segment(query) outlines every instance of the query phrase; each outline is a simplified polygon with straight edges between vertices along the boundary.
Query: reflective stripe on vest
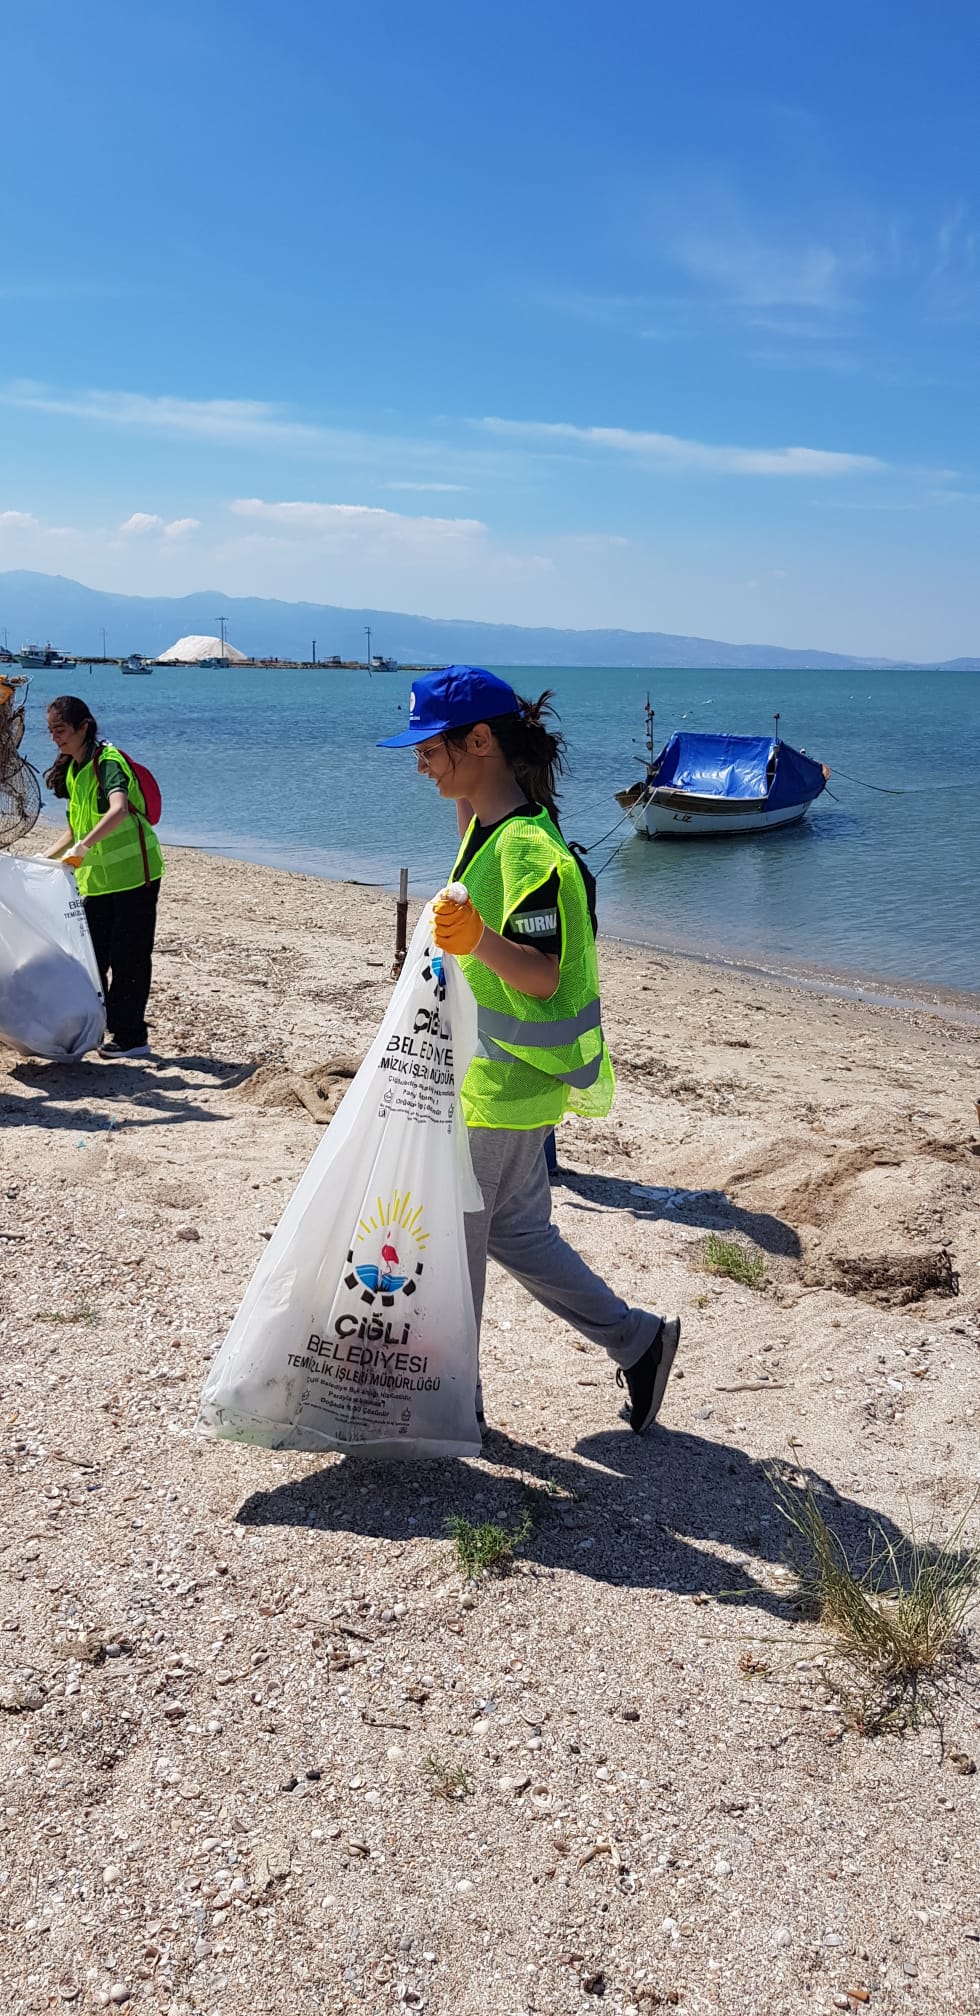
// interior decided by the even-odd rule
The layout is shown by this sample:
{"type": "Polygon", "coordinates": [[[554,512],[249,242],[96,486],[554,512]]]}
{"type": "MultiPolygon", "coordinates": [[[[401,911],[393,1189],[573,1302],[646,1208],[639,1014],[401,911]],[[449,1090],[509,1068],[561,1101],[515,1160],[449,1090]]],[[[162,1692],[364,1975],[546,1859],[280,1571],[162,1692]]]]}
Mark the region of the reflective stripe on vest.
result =
{"type": "MultiPolygon", "coordinates": [[[[591,1062],[570,1071],[557,1071],[549,1074],[556,1082],[584,1090],[596,1083],[602,1069],[603,1055],[600,1050],[591,1062]]],[[[519,1061],[512,1051],[501,1048],[493,1039],[482,1033],[480,1015],[478,1010],[478,1034],[481,1038],[480,1045],[475,1055],[510,1065],[519,1061]]]]}
{"type": "Polygon", "coordinates": [[[536,1022],[505,1014],[488,1007],[480,1007],[478,1014],[478,1027],[481,1035],[488,1035],[501,1043],[523,1047],[560,1047],[573,1042],[580,1036],[601,1027],[601,1011],[599,999],[595,997],[576,1015],[556,1021],[536,1022]]]}
{"type": "MultiPolygon", "coordinates": [[[[158,879],[165,873],[162,853],[157,836],[145,817],[145,801],[132,769],[116,746],[106,743],[98,749],[100,767],[106,761],[117,762],[126,774],[131,815],[113,832],[95,844],[75,872],[79,892],[83,897],[121,893],[158,879]]],[[[69,794],[69,825],[77,841],[91,832],[105,813],[99,809],[100,783],[93,760],[78,768],[69,764],[66,780],[69,794]]]]}
{"type": "Polygon", "coordinates": [[[562,940],[558,988],[549,1001],[538,1000],[506,984],[476,957],[465,957],[460,961],[478,1004],[478,1049],[463,1086],[464,1111],[469,1125],[524,1130],[555,1123],[567,1110],[596,1117],[610,1110],[615,1082],[602,1033],[595,945],[578,867],[547,812],[510,818],[494,831],[464,869],[455,868],[453,879],[463,880],[488,926],[499,933],[516,910],[557,871],[562,940]]]}

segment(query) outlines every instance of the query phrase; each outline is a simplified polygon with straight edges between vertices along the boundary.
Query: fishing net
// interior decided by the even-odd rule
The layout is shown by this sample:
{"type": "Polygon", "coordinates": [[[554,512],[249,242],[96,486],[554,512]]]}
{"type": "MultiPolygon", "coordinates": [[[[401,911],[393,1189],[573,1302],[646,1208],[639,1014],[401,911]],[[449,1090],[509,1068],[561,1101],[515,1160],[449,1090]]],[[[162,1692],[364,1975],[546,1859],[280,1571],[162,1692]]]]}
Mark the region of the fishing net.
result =
{"type": "Polygon", "coordinates": [[[38,777],[32,766],[19,753],[25,726],[27,680],[9,678],[0,670],[0,848],[6,848],[29,833],[38,819],[41,807],[41,791],[38,777]]]}

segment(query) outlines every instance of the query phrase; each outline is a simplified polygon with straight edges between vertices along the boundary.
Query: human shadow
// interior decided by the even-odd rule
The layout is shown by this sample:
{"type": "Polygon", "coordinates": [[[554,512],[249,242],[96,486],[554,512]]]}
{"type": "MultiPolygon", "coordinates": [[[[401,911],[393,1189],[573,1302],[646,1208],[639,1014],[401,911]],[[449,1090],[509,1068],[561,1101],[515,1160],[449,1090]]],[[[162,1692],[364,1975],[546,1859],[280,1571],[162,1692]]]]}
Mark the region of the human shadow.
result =
{"type": "MultiPolygon", "coordinates": [[[[286,1526],[400,1541],[421,1536],[446,1540],[448,1519],[459,1514],[477,1524],[490,1519],[514,1532],[531,1519],[519,1553],[540,1572],[566,1571],[612,1586],[652,1589],[725,1600],[783,1618],[801,1614],[792,1578],[777,1586],[790,1549],[790,1529],[776,1491],[772,1469],[731,1445],[658,1428],[640,1440],[623,1427],[584,1438],[572,1455],[557,1455],[498,1431],[485,1444],[486,1464],[477,1468],[461,1461],[434,1461],[422,1470],[416,1465],[379,1464],[352,1458],[327,1461],[300,1478],[249,1496],[236,1516],[245,1527],[286,1526]],[[497,1475],[488,1465],[495,1461],[508,1466],[497,1475]]],[[[903,1537],[893,1524],[857,1501],[842,1497],[823,1476],[805,1474],[814,1499],[855,1564],[867,1563],[869,1521],[899,1548],[903,1537]]]]}
{"type": "Polygon", "coordinates": [[[583,1201],[571,1208],[589,1210],[612,1209],[629,1212],[636,1220],[660,1220],[726,1233],[740,1234],[767,1253],[796,1259],[802,1256],[802,1244],[797,1229],[771,1213],[751,1211],[732,1202],[724,1191],[711,1189],[690,1190],[672,1186],[641,1185],[605,1175],[561,1168],[555,1183],[583,1201]]]}
{"type": "Polygon", "coordinates": [[[3,1081],[0,1079],[0,1112],[5,1126],[40,1124],[46,1127],[99,1132],[118,1124],[130,1131],[136,1128],[193,1121],[217,1122],[224,1117],[193,1101],[182,1100],[177,1094],[200,1089],[184,1076],[160,1077],[153,1069],[136,1061],[88,1063],[85,1059],[72,1064],[27,1059],[11,1068],[6,1077],[18,1084],[37,1088],[36,1096],[3,1099],[3,1081]],[[147,1111],[147,1118],[128,1110],[124,1120],[114,1123],[110,1107],[123,1100],[147,1111]]]}

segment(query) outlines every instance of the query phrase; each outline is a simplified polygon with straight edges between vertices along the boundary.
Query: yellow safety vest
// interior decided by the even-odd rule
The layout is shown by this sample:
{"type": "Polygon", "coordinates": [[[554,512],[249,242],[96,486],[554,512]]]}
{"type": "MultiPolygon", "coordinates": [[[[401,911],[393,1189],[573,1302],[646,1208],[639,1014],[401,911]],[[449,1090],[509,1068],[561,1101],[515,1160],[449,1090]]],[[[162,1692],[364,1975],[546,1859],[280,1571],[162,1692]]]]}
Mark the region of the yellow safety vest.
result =
{"type": "MultiPolygon", "coordinates": [[[[81,897],[120,893],[156,881],[164,874],[164,863],[159,841],[145,814],[145,801],[133,771],[120,751],[106,742],[97,749],[100,766],[107,759],[119,764],[127,776],[131,814],[116,830],[95,844],[76,871],[76,881],[81,897]]],[[[69,793],[68,820],[75,840],[82,839],[93,830],[107,807],[99,808],[100,789],[93,759],[79,768],[69,763],[66,779],[69,793]]]]}
{"type": "Polygon", "coordinates": [[[463,1107],[468,1126],[525,1131],[555,1124],[567,1112],[598,1118],[610,1111],[615,1089],[614,1073],[602,1033],[597,955],[580,872],[557,827],[545,811],[509,819],[496,828],[465,867],[460,869],[473,826],[464,837],[452,878],[463,882],[486,924],[498,934],[525,899],[558,872],[562,947],[558,990],[549,1000],[538,1000],[507,985],[474,955],[458,960],[477,1002],[479,1046],[463,1084],[463,1107]]]}

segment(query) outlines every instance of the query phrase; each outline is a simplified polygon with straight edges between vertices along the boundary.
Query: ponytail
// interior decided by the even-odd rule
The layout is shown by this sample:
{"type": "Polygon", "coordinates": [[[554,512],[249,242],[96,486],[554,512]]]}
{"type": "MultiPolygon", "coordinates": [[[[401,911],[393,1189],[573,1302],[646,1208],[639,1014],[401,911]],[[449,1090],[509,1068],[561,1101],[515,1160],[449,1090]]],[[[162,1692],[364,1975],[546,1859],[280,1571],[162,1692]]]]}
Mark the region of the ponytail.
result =
{"type": "MultiPolygon", "coordinates": [[[[504,757],[530,802],[542,805],[556,823],[558,814],[556,788],[557,780],[565,770],[565,739],[557,726],[553,729],[546,726],[546,716],[557,722],[550,688],[533,701],[518,697],[518,712],[495,717],[488,722],[504,757]]],[[[451,745],[462,747],[474,724],[447,732],[445,739],[451,745]]]]}

